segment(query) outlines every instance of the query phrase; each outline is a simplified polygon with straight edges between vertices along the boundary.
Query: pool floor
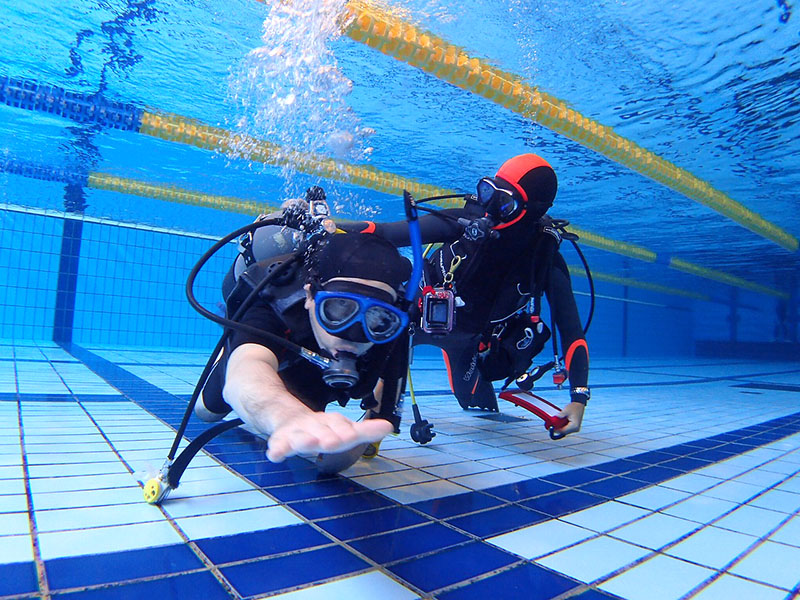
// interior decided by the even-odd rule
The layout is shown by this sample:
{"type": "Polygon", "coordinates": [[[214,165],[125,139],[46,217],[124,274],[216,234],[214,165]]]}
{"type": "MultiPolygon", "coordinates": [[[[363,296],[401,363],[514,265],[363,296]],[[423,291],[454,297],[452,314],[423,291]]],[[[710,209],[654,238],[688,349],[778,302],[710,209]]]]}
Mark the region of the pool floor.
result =
{"type": "MultiPolygon", "coordinates": [[[[438,435],[423,447],[410,440],[411,404],[407,398],[402,433],[384,440],[378,458],[360,461],[340,476],[322,477],[304,457],[272,465],[263,457],[267,442],[238,427],[214,440],[193,460],[180,485],[159,508],[143,502],[140,482],[160,469],[206,355],[198,353],[68,346],[29,342],[0,344],[0,598],[259,598],[480,599],[621,598],[636,600],[797,598],[800,582],[800,364],[708,359],[643,359],[593,360],[590,380],[593,392],[582,431],[555,442],[549,439],[540,419],[501,400],[501,414],[461,410],[449,391],[441,358],[426,350],[418,352],[411,370],[419,407],[438,435]]],[[[543,384],[538,393],[559,405],[568,401],[567,393],[543,384]]],[[[194,438],[209,426],[192,418],[187,435],[194,438]]]]}

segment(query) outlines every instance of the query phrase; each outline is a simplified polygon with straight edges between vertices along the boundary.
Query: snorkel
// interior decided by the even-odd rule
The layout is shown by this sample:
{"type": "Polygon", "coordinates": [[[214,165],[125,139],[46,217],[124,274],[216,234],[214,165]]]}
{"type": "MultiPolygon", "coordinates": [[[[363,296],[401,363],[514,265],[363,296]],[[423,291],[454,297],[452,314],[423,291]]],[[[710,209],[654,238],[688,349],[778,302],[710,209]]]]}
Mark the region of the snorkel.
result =
{"type": "Polygon", "coordinates": [[[404,299],[406,303],[405,307],[406,311],[413,301],[416,295],[418,286],[422,276],[423,268],[423,259],[421,231],[418,219],[417,203],[408,191],[404,189],[403,196],[405,213],[409,228],[409,236],[411,244],[413,260],[412,267],[412,272],[407,285],[404,299]]]}

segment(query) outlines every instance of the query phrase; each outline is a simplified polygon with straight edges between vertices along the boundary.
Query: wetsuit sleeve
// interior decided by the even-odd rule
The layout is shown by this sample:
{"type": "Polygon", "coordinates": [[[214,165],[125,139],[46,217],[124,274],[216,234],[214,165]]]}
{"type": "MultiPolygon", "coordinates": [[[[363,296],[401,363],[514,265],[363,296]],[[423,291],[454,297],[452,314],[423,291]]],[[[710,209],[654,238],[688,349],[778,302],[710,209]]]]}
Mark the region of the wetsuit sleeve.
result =
{"type": "MultiPolygon", "coordinates": [[[[451,242],[459,238],[462,232],[462,228],[456,220],[461,217],[467,217],[469,212],[466,208],[440,210],[434,214],[427,214],[420,217],[419,222],[423,244],[451,242]]],[[[337,223],[338,227],[346,232],[369,233],[374,233],[384,238],[397,247],[410,246],[410,236],[407,222],[404,220],[386,223],[367,221],[337,223]]]]}
{"type": "MultiPolygon", "coordinates": [[[[588,349],[583,332],[583,329],[572,289],[568,268],[560,252],[555,252],[549,282],[546,291],[547,299],[560,334],[560,342],[565,353],[565,365],[568,371],[571,389],[587,387],[589,366],[588,349]]],[[[572,400],[585,403],[587,395],[572,393],[572,400]]]]}
{"type": "MultiPolygon", "coordinates": [[[[261,302],[257,302],[248,309],[239,321],[245,324],[285,338],[288,332],[284,323],[273,309],[261,302]]],[[[280,361],[287,348],[265,336],[261,337],[251,333],[238,330],[234,330],[228,346],[231,352],[239,346],[249,343],[257,344],[269,348],[280,361]]]]}

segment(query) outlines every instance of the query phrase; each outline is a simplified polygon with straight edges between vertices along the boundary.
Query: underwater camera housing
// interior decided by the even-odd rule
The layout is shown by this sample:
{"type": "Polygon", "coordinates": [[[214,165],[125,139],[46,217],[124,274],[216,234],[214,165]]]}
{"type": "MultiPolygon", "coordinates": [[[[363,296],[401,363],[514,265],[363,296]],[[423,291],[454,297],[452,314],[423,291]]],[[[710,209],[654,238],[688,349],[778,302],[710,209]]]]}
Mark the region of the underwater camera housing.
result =
{"type": "Polygon", "coordinates": [[[453,328],[455,319],[455,297],[453,291],[449,289],[437,288],[433,288],[425,293],[422,297],[422,310],[421,327],[424,332],[435,335],[445,335],[451,332],[453,328]]]}

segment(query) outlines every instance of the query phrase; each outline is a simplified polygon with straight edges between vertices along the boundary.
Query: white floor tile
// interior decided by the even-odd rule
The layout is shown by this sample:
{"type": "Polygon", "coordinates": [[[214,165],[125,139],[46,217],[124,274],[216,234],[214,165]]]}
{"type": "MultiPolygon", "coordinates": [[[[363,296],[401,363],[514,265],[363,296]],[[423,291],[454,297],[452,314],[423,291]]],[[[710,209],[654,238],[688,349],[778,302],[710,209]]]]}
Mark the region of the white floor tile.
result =
{"type": "Polygon", "coordinates": [[[410,600],[418,598],[417,594],[385,575],[376,571],[372,571],[367,573],[296,591],[271,597],[282,600],[329,600],[333,598],[346,598],[354,600],[373,600],[377,598],[384,600],[410,600]]]}
{"type": "Polygon", "coordinates": [[[161,521],[113,527],[44,533],[39,535],[40,551],[43,559],[48,560],[62,557],[115,552],[173,544],[184,544],[183,540],[168,521],[161,521]]]}
{"type": "Polygon", "coordinates": [[[699,527],[698,523],[659,513],[655,513],[645,518],[610,532],[613,537],[653,549],[657,549],[676,540],[699,527]]]}
{"type": "Polygon", "coordinates": [[[546,557],[536,562],[585,583],[590,583],[622,568],[648,555],[651,551],[646,549],[613,539],[603,536],[576,545],[546,557]]]}
{"type": "Polygon", "coordinates": [[[659,555],[619,575],[600,585],[600,589],[620,596],[628,600],[674,600],[684,595],[715,573],[714,571],[665,556],[659,555]]]}
{"type": "Polygon", "coordinates": [[[437,479],[436,477],[427,473],[413,469],[407,469],[388,473],[362,476],[353,478],[354,481],[370,489],[376,490],[400,486],[406,486],[411,484],[420,483],[437,479]]]}
{"type": "Polygon", "coordinates": [[[441,498],[471,491],[470,489],[445,480],[435,480],[429,482],[383,489],[379,490],[381,494],[402,504],[409,504],[420,501],[441,498]]]}
{"type": "Polygon", "coordinates": [[[275,505],[275,501],[260,491],[255,490],[224,494],[190,497],[175,499],[167,498],[162,505],[165,511],[173,518],[214,514],[275,505]]]}
{"type": "Polygon", "coordinates": [[[657,485],[619,497],[617,501],[652,510],[658,510],[668,505],[688,498],[690,493],[657,485]]]}
{"type": "Polygon", "coordinates": [[[4,564],[33,561],[33,547],[29,531],[19,535],[4,535],[0,536],[0,564],[4,564]]]}
{"type": "Polygon", "coordinates": [[[257,530],[268,529],[300,523],[302,522],[288,510],[281,506],[271,506],[267,507],[251,509],[225,513],[190,517],[176,519],[177,523],[189,539],[195,540],[205,538],[229,535],[257,530]]]}
{"type": "Polygon", "coordinates": [[[612,501],[561,517],[562,520],[594,531],[602,533],[650,514],[651,511],[621,503],[612,501]]]}
{"type": "Polygon", "coordinates": [[[774,542],[766,541],[729,570],[731,573],[790,590],[800,583],[800,548],[779,544],[774,542]]]}
{"type": "Polygon", "coordinates": [[[26,512],[8,513],[4,513],[0,514],[0,535],[7,536],[11,536],[27,534],[30,532],[30,525],[27,510],[26,512]]]}
{"type": "Polygon", "coordinates": [[[592,531],[554,519],[546,522],[536,524],[513,532],[487,539],[486,541],[508,551],[528,559],[535,558],[549,554],[595,535],[592,531]]]}
{"type": "Polygon", "coordinates": [[[800,516],[796,515],[779,529],[776,533],[771,536],[771,540],[791,545],[796,547],[800,547],[800,516]]]}
{"type": "Polygon", "coordinates": [[[800,510],[800,494],[790,492],[778,489],[774,489],[767,492],[750,502],[749,505],[789,514],[793,514],[800,510]]]}
{"type": "Polygon", "coordinates": [[[714,497],[709,497],[704,494],[699,494],[662,510],[664,514],[675,516],[700,523],[708,523],[718,517],[735,509],[738,505],[737,503],[719,499],[714,497]]]}
{"type": "Polygon", "coordinates": [[[711,526],[705,528],[694,534],[687,539],[667,550],[667,554],[716,569],[720,569],[740,555],[757,541],[755,537],[711,526]]]}
{"type": "Polygon", "coordinates": [[[464,476],[451,479],[452,482],[474,490],[482,490],[501,485],[518,482],[528,478],[514,472],[503,470],[464,476]]]}
{"type": "Polygon", "coordinates": [[[698,493],[720,483],[719,479],[696,473],[690,473],[671,479],[661,484],[661,486],[691,493],[698,493]]]}
{"type": "Polygon", "coordinates": [[[786,518],[786,514],[751,506],[746,505],[740,507],[729,515],[714,523],[715,526],[759,537],[763,537],[776,527],[786,518]]]}
{"type": "Polygon", "coordinates": [[[692,600],[733,600],[737,599],[748,600],[785,600],[786,596],[785,590],[781,590],[725,574],[692,597],[692,600]]]}

